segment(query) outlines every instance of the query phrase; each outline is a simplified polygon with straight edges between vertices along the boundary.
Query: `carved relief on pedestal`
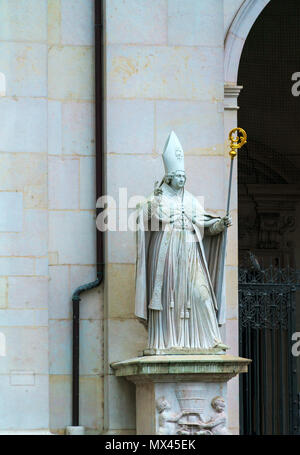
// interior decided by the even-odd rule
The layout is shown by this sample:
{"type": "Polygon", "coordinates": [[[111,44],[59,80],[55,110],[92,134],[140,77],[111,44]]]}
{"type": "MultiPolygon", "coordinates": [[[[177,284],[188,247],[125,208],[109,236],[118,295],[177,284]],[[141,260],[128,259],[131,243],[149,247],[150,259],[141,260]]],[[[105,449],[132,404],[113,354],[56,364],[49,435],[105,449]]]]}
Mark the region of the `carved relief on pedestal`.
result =
{"type": "Polygon", "coordinates": [[[162,435],[226,435],[230,434],[226,426],[227,417],[225,411],[225,401],[223,397],[219,396],[214,397],[211,401],[211,406],[213,414],[210,418],[206,419],[203,414],[204,405],[207,400],[200,395],[204,391],[201,389],[185,389],[179,386],[175,392],[181,410],[178,414],[172,411],[170,403],[163,397],[159,398],[156,403],[158,427],[157,434],[162,435]]]}
{"type": "Polygon", "coordinates": [[[176,415],[171,411],[171,407],[169,402],[163,397],[157,400],[156,404],[156,408],[158,416],[158,428],[157,435],[169,435],[176,434],[175,431],[176,415]]]}
{"type": "Polygon", "coordinates": [[[220,396],[215,396],[211,402],[211,406],[215,412],[214,416],[202,426],[203,430],[205,428],[209,430],[212,434],[217,435],[229,435],[230,433],[227,428],[226,424],[227,418],[225,411],[226,404],[224,398],[220,396]]]}

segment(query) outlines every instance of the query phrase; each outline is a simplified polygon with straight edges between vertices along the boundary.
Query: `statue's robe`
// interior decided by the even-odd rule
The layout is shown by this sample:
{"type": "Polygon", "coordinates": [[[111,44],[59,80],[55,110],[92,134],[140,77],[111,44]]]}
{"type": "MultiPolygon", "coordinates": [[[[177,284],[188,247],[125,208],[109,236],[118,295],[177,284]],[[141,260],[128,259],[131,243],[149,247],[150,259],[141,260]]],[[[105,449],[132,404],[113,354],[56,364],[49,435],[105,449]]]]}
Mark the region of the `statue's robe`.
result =
{"type": "Polygon", "coordinates": [[[138,209],[137,226],[136,296],[135,309],[136,316],[148,322],[149,348],[164,349],[180,347],[181,348],[208,349],[221,343],[218,325],[225,323],[225,303],[224,272],[220,266],[223,240],[223,226],[219,218],[205,212],[198,200],[185,189],[177,193],[168,185],[164,183],[161,187],[163,193],[160,200],[152,194],[138,209]],[[204,221],[212,221],[211,226],[204,228],[204,221]]]}

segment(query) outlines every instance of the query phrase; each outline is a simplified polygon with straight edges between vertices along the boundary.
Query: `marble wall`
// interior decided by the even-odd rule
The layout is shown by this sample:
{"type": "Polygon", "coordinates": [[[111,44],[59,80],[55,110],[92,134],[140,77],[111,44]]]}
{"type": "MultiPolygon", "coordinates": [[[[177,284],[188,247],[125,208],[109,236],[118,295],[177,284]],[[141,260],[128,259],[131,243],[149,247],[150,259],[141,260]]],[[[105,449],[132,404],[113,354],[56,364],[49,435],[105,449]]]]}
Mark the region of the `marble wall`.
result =
{"type": "MultiPolygon", "coordinates": [[[[50,429],[61,432],[71,420],[71,366],[72,318],[71,296],[77,286],[94,280],[96,276],[95,219],[95,154],[94,115],[94,0],[49,0],[48,5],[48,202],[49,224],[49,330],[50,355],[49,360],[50,384],[50,429]]],[[[102,411],[103,338],[103,317],[101,289],[84,294],[81,303],[80,342],[80,424],[85,426],[89,432],[102,430],[102,411]]]]}
{"type": "Polygon", "coordinates": [[[0,1],[1,30],[0,35],[0,71],[4,74],[6,81],[6,91],[0,99],[1,122],[0,129],[0,180],[1,190],[0,194],[1,216],[0,262],[1,288],[0,332],[6,336],[6,355],[0,358],[0,375],[2,404],[0,412],[0,430],[12,429],[47,429],[49,425],[48,306],[48,226],[47,203],[47,7],[47,1],[28,0],[14,1],[0,1]],[[25,21],[22,13],[26,14],[25,21]]]}
{"type": "MultiPolygon", "coordinates": [[[[1,179],[0,206],[4,215],[0,223],[1,331],[6,337],[6,356],[0,358],[0,378],[3,401],[0,412],[0,430],[49,429],[60,434],[71,421],[71,368],[72,318],[71,295],[77,286],[95,279],[95,152],[94,129],[94,0],[2,0],[0,4],[0,69],[6,80],[6,91],[0,99],[1,124],[0,129],[1,179]]],[[[83,296],[81,308],[81,403],[80,422],[90,432],[98,432],[102,430],[103,316],[100,291],[94,290],[83,296]]]]}

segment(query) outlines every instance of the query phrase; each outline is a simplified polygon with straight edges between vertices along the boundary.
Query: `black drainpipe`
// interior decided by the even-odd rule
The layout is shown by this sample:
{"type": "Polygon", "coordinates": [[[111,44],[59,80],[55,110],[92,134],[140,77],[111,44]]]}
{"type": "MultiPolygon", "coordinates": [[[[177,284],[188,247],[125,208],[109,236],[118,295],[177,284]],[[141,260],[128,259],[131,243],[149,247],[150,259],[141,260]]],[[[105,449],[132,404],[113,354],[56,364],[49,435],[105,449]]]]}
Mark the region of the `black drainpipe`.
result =
{"type": "MultiPolygon", "coordinates": [[[[103,110],[104,90],[103,65],[104,58],[103,42],[103,0],[94,0],[95,16],[95,104],[96,130],[95,134],[96,142],[96,200],[104,194],[104,180],[103,176],[104,146],[103,110]]],[[[73,310],[73,342],[72,365],[72,426],[79,426],[79,334],[80,308],[81,294],[100,285],[104,278],[104,250],[103,233],[97,229],[96,232],[97,266],[97,280],[78,287],[74,292],[72,296],[73,310]]]]}

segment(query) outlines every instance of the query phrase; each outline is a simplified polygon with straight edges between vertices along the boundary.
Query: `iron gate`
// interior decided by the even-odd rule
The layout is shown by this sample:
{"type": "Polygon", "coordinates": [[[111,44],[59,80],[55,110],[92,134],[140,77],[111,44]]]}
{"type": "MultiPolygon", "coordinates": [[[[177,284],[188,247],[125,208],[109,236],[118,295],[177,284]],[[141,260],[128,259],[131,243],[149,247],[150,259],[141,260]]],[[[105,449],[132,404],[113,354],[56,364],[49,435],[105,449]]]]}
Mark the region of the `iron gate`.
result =
{"type": "Polygon", "coordinates": [[[290,269],[277,269],[272,266],[265,270],[245,269],[239,269],[239,330],[240,356],[252,359],[248,374],[240,375],[240,422],[241,434],[261,435],[266,434],[299,434],[299,424],[296,359],[291,353],[292,341],[292,335],[295,330],[295,293],[300,281],[300,273],[290,269]]]}

